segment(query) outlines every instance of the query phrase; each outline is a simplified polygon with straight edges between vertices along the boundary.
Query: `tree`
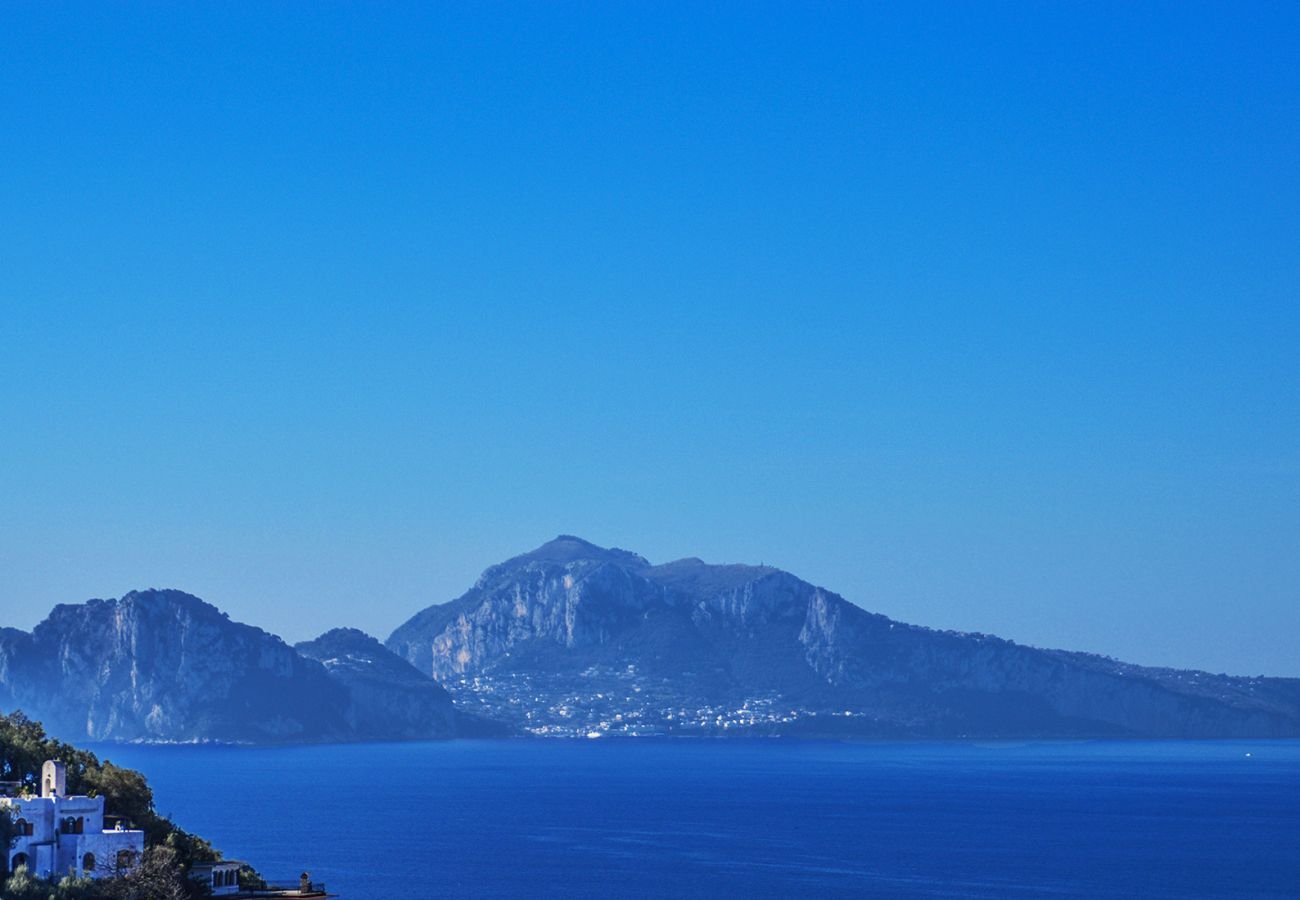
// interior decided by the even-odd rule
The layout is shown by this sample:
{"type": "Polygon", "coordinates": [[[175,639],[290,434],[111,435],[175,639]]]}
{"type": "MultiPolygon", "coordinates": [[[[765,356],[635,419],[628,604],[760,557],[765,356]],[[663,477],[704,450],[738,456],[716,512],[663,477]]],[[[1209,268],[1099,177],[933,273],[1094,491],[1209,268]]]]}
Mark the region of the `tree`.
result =
{"type": "Polygon", "coordinates": [[[48,883],[33,877],[26,866],[20,866],[15,872],[10,875],[4,885],[3,896],[8,900],[45,900],[49,893],[49,887],[48,883]]]}
{"type": "Polygon", "coordinates": [[[80,779],[80,786],[89,796],[104,796],[107,809],[141,827],[153,824],[153,820],[157,817],[153,810],[153,794],[143,775],[136,771],[120,767],[106,761],[95,767],[88,767],[80,779]]]}
{"type": "Polygon", "coordinates": [[[4,885],[4,890],[0,895],[7,900],[108,900],[112,895],[105,891],[106,886],[84,877],[66,876],[56,882],[35,877],[29,871],[26,866],[20,866],[4,885]]]}
{"type": "Polygon", "coordinates": [[[129,874],[116,880],[110,895],[118,900],[187,900],[194,895],[197,885],[185,875],[177,851],[168,846],[156,846],[146,850],[140,862],[129,874]]]}
{"type": "Polygon", "coordinates": [[[13,813],[13,808],[10,804],[0,802],[0,848],[3,848],[3,859],[0,859],[0,873],[7,872],[9,857],[9,851],[12,847],[17,833],[17,828],[13,813]]]}

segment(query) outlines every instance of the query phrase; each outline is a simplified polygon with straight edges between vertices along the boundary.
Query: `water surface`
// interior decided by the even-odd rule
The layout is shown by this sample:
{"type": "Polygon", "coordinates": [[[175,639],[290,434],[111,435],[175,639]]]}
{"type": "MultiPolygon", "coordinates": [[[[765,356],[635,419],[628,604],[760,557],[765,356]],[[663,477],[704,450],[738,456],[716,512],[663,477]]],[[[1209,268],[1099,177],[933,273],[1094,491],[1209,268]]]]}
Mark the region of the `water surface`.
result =
{"type": "Polygon", "coordinates": [[[1300,742],[1106,742],[993,745],[942,743],[894,744],[692,740],[543,740],[347,745],[277,748],[100,745],[98,753],[148,774],[160,810],[276,879],[295,877],[304,867],[347,900],[387,897],[722,897],[875,896],[1300,897],[1300,742]]]}

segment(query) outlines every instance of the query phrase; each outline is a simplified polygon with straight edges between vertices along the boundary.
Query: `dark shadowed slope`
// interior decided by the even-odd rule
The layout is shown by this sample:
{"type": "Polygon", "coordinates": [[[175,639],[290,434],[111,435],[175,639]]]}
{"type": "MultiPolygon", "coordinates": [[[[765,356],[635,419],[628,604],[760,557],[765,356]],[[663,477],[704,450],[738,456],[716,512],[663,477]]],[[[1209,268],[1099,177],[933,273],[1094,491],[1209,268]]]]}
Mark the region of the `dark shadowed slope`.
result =
{"type": "Polygon", "coordinates": [[[294,645],[299,654],[322,663],[331,676],[347,688],[351,699],[345,716],[353,738],[416,739],[442,738],[454,735],[484,735],[504,732],[500,727],[459,712],[454,707],[451,695],[429,676],[420,672],[408,662],[385,648],[379,641],[354,628],[332,629],[314,640],[294,645]]]}

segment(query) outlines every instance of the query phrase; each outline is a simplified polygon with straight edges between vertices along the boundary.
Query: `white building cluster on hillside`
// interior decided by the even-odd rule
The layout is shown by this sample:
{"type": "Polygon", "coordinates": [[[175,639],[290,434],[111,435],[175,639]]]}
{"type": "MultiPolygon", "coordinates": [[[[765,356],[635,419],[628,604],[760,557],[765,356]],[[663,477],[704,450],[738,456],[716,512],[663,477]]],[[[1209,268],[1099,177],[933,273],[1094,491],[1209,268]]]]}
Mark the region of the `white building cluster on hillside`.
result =
{"type": "Polygon", "coordinates": [[[14,839],[9,851],[8,868],[11,873],[24,865],[32,874],[42,877],[60,876],[70,873],[95,877],[106,877],[124,872],[136,865],[144,848],[144,832],[116,827],[105,831],[105,801],[103,797],[68,796],[66,792],[66,767],[60,762],[46,761],[42,768],[40,797],[2,797],[0,802],[8,806],[16,826],[14,839]]]}

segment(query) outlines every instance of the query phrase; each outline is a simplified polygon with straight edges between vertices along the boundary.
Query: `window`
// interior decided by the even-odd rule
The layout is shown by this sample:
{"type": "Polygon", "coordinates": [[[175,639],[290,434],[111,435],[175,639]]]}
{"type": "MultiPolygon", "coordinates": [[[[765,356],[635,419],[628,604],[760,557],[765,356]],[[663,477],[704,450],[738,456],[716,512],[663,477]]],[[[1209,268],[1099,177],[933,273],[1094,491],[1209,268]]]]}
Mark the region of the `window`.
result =
{"type": "Polygon", "coordinates": [[[10,871],[14,873],[18,868],[27,866],[28,858],[25,853],[18,853],[11,859],[10,871]]]}
{"type": "Polygon", "coordinates": [[[15,836],[33,836],[33,824],[29,822],[24,818],[19,818],[15,823],[15,836]]]}
{"type": "Polygon", "coordinates": [[[82,868],[84,872],[90,872],[94,870],[95,866],[95,858],[93,853],[87,853],[83,856],[82,863],[82,868]]]}
{"type": "Polygon", "coordinates": [[[127,870],[133,868],[135,864],[136,856],[135,852],[128,849],[118,851],[116,858],[117,867],[121,870],[127,870]]]}

